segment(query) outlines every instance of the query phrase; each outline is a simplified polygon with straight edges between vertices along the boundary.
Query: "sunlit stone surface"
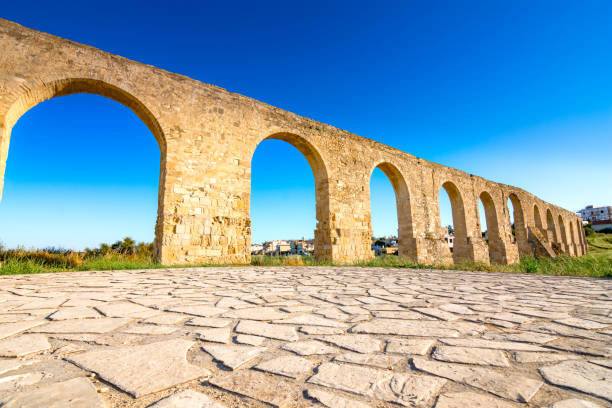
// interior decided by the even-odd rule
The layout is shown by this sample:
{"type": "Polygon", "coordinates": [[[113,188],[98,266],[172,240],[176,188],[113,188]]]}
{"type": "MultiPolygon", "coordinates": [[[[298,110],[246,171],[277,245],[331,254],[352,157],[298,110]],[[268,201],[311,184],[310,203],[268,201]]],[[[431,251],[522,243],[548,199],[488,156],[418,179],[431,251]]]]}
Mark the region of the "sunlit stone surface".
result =
{"type": "Polygon", "coordinates": [[[0,403],[10,407],[104,407],[108,408],[179,407],[309,407],[354,408],[402,406],[433,408],[478,407],[517,408],[524,406],[565,408],[610,407],[612,340],[612,280],[527,275],[375,268],[332,267],[235,267],[133,271],[81,272],[0,277],[0,356],[0,393],[0,403]]]}

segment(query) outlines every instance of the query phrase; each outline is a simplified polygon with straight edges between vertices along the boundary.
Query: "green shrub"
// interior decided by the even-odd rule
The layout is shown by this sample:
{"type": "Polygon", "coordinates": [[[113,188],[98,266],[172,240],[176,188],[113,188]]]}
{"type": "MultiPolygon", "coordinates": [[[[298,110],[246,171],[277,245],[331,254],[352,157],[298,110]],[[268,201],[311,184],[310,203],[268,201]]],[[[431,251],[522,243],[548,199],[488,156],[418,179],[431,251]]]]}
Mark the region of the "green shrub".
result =
{"type": "Polygon", "coordinates": [[[2,262],[0,266],[0,275],[28,274],[35,274],[47,272],[44,265],[31,259],[19,259],[13,258],[2,262]]]}

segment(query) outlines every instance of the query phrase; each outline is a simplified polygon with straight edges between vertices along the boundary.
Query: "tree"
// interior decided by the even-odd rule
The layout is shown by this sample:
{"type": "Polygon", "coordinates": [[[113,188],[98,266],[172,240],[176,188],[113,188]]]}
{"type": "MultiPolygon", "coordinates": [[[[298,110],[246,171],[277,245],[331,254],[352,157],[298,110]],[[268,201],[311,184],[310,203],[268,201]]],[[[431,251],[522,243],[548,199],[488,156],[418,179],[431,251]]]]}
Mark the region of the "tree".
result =
{"type": "Polygon", "coordinates": [[[129,237],[125,237],[121,243],[120,244],[120,248],[122,253],[127,254],[132,254],[136,251],[134,251],[136,243],[134,240],[129,237]]]}
{"type": "Polygon", "coordinates": [[[446,227],[448,231],[449,234],[452,235],[454,234],[454,229],[452,225],[447,225],[447,227],[446,227]]]}
{"type": "Polygon", "coordinates": [[[101,255],[105,255],[111,252],[111,248],[108,244],[102,243],[100,246],[99,251],[101,255]]]}

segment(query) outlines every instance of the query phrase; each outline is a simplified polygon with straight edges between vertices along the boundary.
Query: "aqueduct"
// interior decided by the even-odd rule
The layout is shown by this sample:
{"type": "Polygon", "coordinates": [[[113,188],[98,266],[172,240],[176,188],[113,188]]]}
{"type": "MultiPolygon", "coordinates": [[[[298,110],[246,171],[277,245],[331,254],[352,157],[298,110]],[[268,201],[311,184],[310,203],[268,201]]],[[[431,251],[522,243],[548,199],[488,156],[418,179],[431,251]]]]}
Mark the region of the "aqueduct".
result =
{"type": "Polygon", "coordinates": [[[251,159],[258,144],[265,139],[279,139],[294,145],[307,159],[315,176],[316,206],[315,254],[317,258],[342,263],[372,258],[369,181],[373,170],[378,167],[388,176],[395,190],[398,215],[400,255],[425,264],[469,260],[504,263],[518,262],[520,255],[555,256],[561,253],[580,255],[586,252],[586,243],[580,218],[576,214],[548,203],[519,188],[494,182],[422,159],[376,142],[196,80],[110,54],[88,46],[22,27],[15,23],[0,19],[0,195],[2,188],[12,126],[25,112],[40,102],[54,97],[79,93],[94,93],[110,98],[131,108],[149,128],[158,141],[161,157],[157,222],[155,228],[156,255],[163,264],[246,263],[250,261],[250,221],[249,214],[251,159]],[[455,231],[455,245],[452,253],[444,240],[439,216],[438,195],[442,187],[450,195],[455,231]],[[482,238],[478,210],[479,199],[484,204],[489,239],[482,238]],[[513,233],[507,201],[512,201],[514,224],[513,233]]]}

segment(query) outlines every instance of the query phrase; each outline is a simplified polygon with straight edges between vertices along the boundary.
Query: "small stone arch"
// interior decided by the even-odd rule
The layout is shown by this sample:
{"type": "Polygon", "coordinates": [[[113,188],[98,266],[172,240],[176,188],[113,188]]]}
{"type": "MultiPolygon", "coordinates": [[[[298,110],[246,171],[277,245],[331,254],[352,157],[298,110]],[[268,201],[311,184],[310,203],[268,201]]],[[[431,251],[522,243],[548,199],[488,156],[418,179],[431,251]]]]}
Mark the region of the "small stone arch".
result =
{"type": "MultiPolygon", "coordinates": [[[[317,224],[315,231],[315,257],[319,260],[331,260],[332,256],[331,249],[331,237],[329,233],[330,228],[329,193],[329,187],[328,168],[322,156],[316,147],[304,137],[290,132],[277,132],[264,137],[257,141],[250,155],[251,161],[257,147],[264,140],[273,139],[283,141],[290,144],[303,154],[308,162],[314,175],[315,185],[316,216],[317,224]]],[[[247,206],[250,215],[250,188],[249,190],[249,198],[247,206]]]]}
{"type": "Polygon", "coordinates": [[[558,223],[561,237],[560,244],[562,244],[563,250],[565,252],[569,252],[569,248],[567,234],[563,218],[560,214],[558,217],[558,223]]]}
{"type": "Polygon", "coordinates": [[[398,250],[401,257],[406,257],[417,262],[417,251],[414,233],[412,207],[410,197],[410,190],[402,173],[395,165],[386,161],[382,161],[373,167],[369,179],[371,180],[373,172],[377,168],[383,171],[392,184],[395,193],[397,213],[399,246],[398,250]]]}
{"type": "Polygon", "coordinates": [[[533,212],[534,224],[537,229],[544,235],[546,235],[546,233],[543,227],[543,225],[541,215],[539,208],[537,204],[534,204],[533,212]]]}
{"type": "Polygon", "coordinates": [[[165,134],[155,115],[151,112],[143,102],[129,92],[110,83],[97,79],[76,77],[63,79],[45,83],[41,83],[34,87],[29,88],[24,85],[21,89],[26,89],[9,107],[4,116],[4,121],[0,127],[0,200],[2,196],[3,184],[12,129],[22,115],[41,102],[60,96],[66,96],[81,93],[97,94],[115,101],[131,109],[147,126],[157,141],[160,151],[160,173],[159,180],[157,221],[155,227],[154,255],[158,260],[162,258],[163,222],[165,185],[166,171],[165,167],[167,147],[165,134]]]}
{"type": "Polygon", "coordinates": [[[581,255],[582,255],[586,254],[587,250],[587,245],[585,239],[584,228],[581,219],[577,219],[576,222],[579,239],[579,240],[581,247],[581,255]]]}
{"type": "Polygon", "coordinates": [[[569,252],[573,255],[577,255],[578,247],[577,236],[576,238],[575,232],[574,223],[570,221],[568,221],[569,226],[570,238],[570,245],[569,252]]]}
{"type": "Polygon", "coordinates": [[[446,181],[439,187],[444,189],[448,195],[451,203],[453,223],[454,230],[453,259],[456,264],[464,260],[472,260],[474,255],[470,252],[468,240],[464,200],[460,191],[455,183],[451,181],[446,181]]]}
{"type": "Polygon", "coordinates": [[[528,240],[526,217],[522,203],[518,196],[515,192],[511,192],[508,196],[513,206],[514,224],[515,237],[518,248],[519,254],[525,256],[532,256],[532,250],[528,240]]]}
{"type": "Polygon", "coordinates": [[[546,216],[548,232],[549,230],[550,234],[548,237],[552,242],[558,243],[558,238],[553,216],[551,210],[547,208],[546,216]]]}
{"type": "Polygon", "coordinates": [[[502,245],[496,209],[494,201],[491,195],[486,191],[482,191],[479,198],[483,205],[485,212],[485,216],[487,227],[488,247],[489,257],[491,262],[499,263],[503,263],[505,260],[504,252],[500,246],[502,245]]]}

